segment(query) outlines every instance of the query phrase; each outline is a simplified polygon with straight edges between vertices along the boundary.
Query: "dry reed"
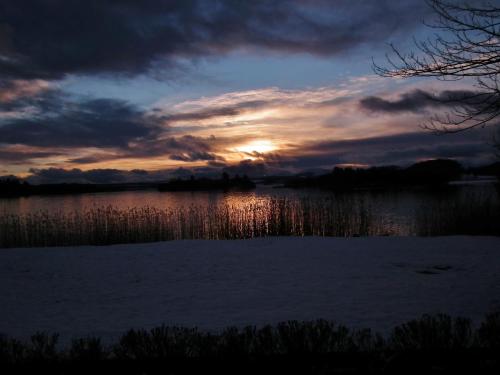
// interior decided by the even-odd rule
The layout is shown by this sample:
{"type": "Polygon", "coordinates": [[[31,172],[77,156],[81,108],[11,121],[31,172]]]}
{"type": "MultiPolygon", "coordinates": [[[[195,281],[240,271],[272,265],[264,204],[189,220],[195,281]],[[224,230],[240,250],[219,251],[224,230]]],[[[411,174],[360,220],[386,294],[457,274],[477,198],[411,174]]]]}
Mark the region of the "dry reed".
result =
{"type": "Polygon", "coordinates": [[[15,214],[0,215],[0,247],[32,247],[86,245],[103,245],[123,243],[133,243],[185,239],[242,239],[267,236],[362,236],[384,234],[380,221],[375,219],[371,210],[362,199],[347,198],[341,199],[298,199],[274,198],[264,202],[252,203],[235,206],[227,205],[215,205],[203,207],[195,206],[162,209],[151,207],[120,209],[110,206],[66,213],[51,213],[44,211],[19,215],[15,214]]]}

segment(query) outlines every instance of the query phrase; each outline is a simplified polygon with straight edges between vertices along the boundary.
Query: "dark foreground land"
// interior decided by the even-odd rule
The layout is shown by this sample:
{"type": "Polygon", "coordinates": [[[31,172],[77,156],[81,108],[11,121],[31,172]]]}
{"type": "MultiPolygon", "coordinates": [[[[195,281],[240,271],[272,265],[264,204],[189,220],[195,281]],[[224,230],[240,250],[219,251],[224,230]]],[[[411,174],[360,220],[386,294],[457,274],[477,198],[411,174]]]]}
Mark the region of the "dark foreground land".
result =
{"type": "Polygon", "coordinates": [[[249,327],[241,329],[229,328],[220,333],[207,333],[192,329],[162,326],[149,331],[141,330],[131,330],[125,334],[114,344],[107,346],[94,337],[73,340],[70,346],[63,349],[57,345],[58,336],[41,333],[33,335],[28,343],[0,336],[0,371],[5,374],[88,374],[92,373],[147,374],[257,374],[268,373],[281,374],[290,373],[297,374],[452,374],[459,373],[482,374],[497,374],[500,369],[500,313],[488,315],[476,330],[468,319],[450,317],[445,315],[425,316],[394,328],[387,339],[368,330],[352,330],[328,321],[301,322],[291,321],[261,328],[249,327]]]}

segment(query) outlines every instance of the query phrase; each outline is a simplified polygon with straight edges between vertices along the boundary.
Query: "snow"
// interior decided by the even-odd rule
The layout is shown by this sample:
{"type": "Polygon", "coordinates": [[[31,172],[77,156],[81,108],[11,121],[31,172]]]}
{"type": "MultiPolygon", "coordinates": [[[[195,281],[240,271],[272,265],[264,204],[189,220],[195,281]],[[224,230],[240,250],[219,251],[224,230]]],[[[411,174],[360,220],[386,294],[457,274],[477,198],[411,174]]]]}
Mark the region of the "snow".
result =
{"type": "Polygon", "coordinates": [[[427,313],[446,313],[456,316],[467,316],[478,322],[488,312],[500,310],[500,238],[459,236],[430,238],[404,237],[346,238],[286,237],[228,241],[193,240],[97,247],[0,249],[0,332],[16,337],[25,338],[37,331],[59,332],[63,340],[93,334],[111,340],[130,328],[151,328],[162,324],[192,326],[210,330],[218,330],[230,325],[265,324],[294,319],[300,320],[329,319],[354,327],[369,327],[385,333],[395,325],[427,313]]]}

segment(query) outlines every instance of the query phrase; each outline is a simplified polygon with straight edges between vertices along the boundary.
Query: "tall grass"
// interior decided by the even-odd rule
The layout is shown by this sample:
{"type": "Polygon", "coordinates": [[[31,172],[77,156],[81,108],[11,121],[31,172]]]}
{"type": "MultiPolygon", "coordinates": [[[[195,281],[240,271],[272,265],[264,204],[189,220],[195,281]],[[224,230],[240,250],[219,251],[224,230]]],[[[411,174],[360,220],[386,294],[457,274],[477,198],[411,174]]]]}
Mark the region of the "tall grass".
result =
{"type": "Polygon", "coordinates": [[[238,204],[215,204],[207,206],[186,206],[178,208],[165,208],[147,207],[120,209],[111,206],[91,208],[83,211],[65,212],[40,211],[26,214],[0,214],[0,248],[17,247],[96,245],[149,242],[184,239],[244,239],[269,236],[328,236],[343,237],[398,234],[403,235],[411,234],[422,236],[451,235],[500,235],[500,201],[497,196],[473,193],[460,196],[434,196],[420,206],[409,220],[409,227],[391,225],[391,218],[377,213],[362,197],[354,195],[338,195],[334,197],[294,198],[275,198],[238,204]]]}
{"type": "Polygon", "coordinates": [[[417,211],[415,217],[415,234],[422,236],[453,235],[500,235],[500,201],[497,196],[473,193],[469,193],[462,196],[451,199],[442,199],[435,201],[430,201],[421,205],[417,211]]]}
{"type": "Polygon", "coordinates": [[[322,198],[302,199],[273,198],[265,201],[234,206],[229,205],[195,206],[162,209],[150,207],[119,209],[110,206],[66,213],[50,213],[46,211],[17,215],[9,214],[0,215],[0,247],[68,246],[73,245],[106,245],[111,244],[148,242],[183,239],[242,239],[266,236],[361,236],[386,234],[380,221],[375,218],[371,209],[362,199],[345,197],[341,199],[322,198]]]}

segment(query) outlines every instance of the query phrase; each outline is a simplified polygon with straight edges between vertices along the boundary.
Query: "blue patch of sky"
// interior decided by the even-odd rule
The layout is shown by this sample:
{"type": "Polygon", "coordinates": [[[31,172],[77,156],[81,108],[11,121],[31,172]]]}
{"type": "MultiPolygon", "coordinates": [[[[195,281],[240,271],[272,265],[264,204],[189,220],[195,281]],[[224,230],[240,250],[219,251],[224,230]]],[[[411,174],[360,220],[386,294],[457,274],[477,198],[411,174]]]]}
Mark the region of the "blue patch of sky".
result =
{"type": "MultiPolygon", "coordinates": [[[[285,89],[295,89],[332,86],[345,82],[350,78],[373,74],[372,67],[372,57],[378,62],[385,63],[385,53],[390,51],[388,44],[390,40],[374,45],[363,45],[342,55],[328,56],[316,56],[308,54],[282,54],[258,51],[239,51],[224,56],[200,59],[195,63],[186,65],[160,80],[146,74],[134,77],[70,76],[62,82],[63,89],[70,93],[91,97],[100,97],[120,99],[147,108],[159,100],[169,103],[175,103],[204,96],[219,95],[228,92],[250,90],[274,86],[285,89]]],[[[395,43],[403,50],[410,50],[412,46],[411,37],[403,40],[396,38],[395,43]]],[[[419,39],[425,38],[427,34],[426,30],[416,30],[415,36],[419,39]]]]}
{"type": "Polygon", "coordinates": [[[160,80],[144,75],[132,78],[97,77],[87,76],[71,76],[62,82],[62,86],[68,93],[92,97],[101,97],[121,99],[146,107],[163,98],[173,102],[196,98],[203,96],[216,95],[231,91],[240,91],[275,86],[286,89],[298,89],[308,87],[330,86],[345,81],[348,77],[371,74],[370,57],[334,58],[320,58],[307,55],[281,56],[268,54],[259,56],[239,53],[227,57],[199,62],[186,71],[182,72],[179,77],[160,80]]]}

